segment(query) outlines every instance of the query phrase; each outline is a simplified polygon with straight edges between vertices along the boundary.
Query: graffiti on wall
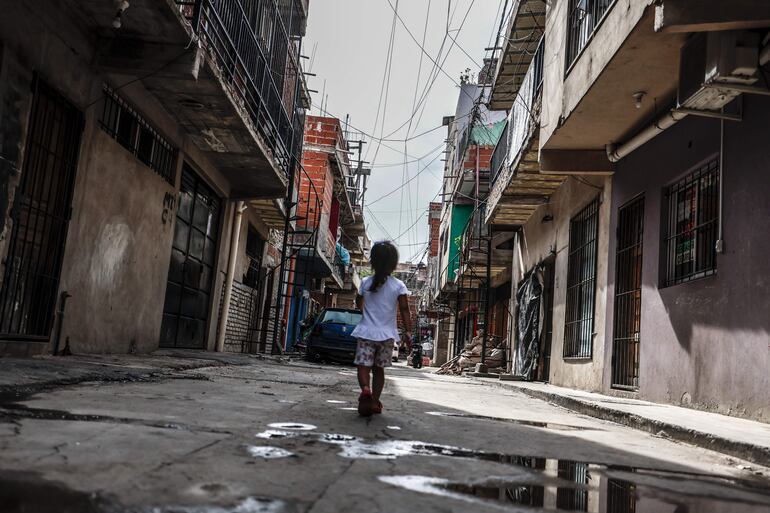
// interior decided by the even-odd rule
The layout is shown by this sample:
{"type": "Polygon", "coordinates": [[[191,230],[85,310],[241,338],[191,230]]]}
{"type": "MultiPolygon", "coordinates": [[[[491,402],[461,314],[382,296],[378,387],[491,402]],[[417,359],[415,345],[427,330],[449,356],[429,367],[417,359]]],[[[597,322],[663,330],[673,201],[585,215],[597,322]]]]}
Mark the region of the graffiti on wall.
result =
{"type": "Polygon", "coordinates": [[[175,206],[176,202],[176,196],[171,192],[166,192],[164,196],[163,201],[162,222],[164,225],[171,221],[175,206]]]}

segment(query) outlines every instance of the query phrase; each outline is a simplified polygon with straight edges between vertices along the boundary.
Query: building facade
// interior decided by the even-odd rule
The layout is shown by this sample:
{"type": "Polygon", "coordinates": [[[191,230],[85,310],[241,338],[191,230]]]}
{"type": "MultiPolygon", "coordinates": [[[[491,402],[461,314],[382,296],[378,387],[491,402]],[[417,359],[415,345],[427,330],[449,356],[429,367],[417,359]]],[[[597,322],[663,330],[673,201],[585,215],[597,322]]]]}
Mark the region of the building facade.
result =
{"type": "Polygon", "coordinates": [[[287,284],[287,332],[286,349],[290,350],[301,335],[301,322],[326,307],[355,308],[355,296],[360,284],[359,267],[365,259],[369,244],[364,223],[361,181],[356,179],[358,169],[351,164],[350,147],[340,120],[332,117],[308,116],[306,120],[302,165],[297,177],[296,211],[294,217],[294,228],[290,234],[291,242],[286,250],[292,255],[287,284]]]}
{"type": "Polygon", "coordinates": [[[768,183],[761,170],[770,156],[760,141],[770,101],[762,73],[770,60],[768,11],[764,6],[705,2],[696,9],[684,1],[522,1],[514,2],[507,20],[489,106],[508,111],[508,126],[495,151],[486,223],[514,231],[511,303],[514,319],[509,341],[513,358],[510,371],[520,378],[546,381],[563,386],[671,403],[764,420],[770,419],[767,395],[770,339],[767,311],[770,291],[761,277],[769,272],[762,254],[766,241],[749,227],[750,212],[763,218],[768,205],[761,195],[768,183]]]}
{"type": "Polygon", "coordinates": [[[75,10],[60,2],[42,0],[34,2],[4,2],[0,25],[0,163],[3,271],[0,292],[0,353],[24,355],[55,352],[149,352],[159,347],[213,349],[221,343],[229,321],[220,317],[221,304],[230,304],[231,283],[242,280],[257,295],[272,296],[257,283],[278,263],[271,231],[283,229],[286,188],[300,152],[307,95],[299,63],[299,45],[306,26],[307,2],[237,2],[238,8],[206,0],[194,3],[134,1],[117,11],[111,2],[82,1],[75,10]],[[220,20],[229,18],[250,29],[240,40],[226,37],[232,29],[220,20]]]}

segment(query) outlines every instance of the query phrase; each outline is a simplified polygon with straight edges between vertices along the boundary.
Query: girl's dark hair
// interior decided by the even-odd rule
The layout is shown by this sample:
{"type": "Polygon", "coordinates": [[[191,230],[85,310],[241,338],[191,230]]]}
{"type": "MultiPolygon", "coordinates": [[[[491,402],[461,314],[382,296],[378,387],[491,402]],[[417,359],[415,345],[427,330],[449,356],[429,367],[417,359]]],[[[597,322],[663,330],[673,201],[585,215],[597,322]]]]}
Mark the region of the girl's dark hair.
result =
{"type": "Polygon", "coordinates": [[[371,249],[370,254],[370,261],[374,274],[369,291],[375,292],[386,282],[389,275],[396,269],[399,259],[399,254],[397,249],[394,244],[388,241],[382,241],[374,244],[371,249]]]}

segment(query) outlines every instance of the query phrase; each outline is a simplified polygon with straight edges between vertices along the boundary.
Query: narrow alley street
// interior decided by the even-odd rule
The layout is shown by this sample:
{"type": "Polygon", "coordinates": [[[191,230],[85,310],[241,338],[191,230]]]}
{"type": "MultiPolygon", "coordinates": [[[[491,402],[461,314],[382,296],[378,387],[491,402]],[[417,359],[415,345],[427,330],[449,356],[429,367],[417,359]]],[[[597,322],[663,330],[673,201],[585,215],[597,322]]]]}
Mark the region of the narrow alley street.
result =
{"type": "Polygon", "coordinates": [[[48,511],[69,512],[343,512],[550,511],[719,513],[770,511],[769,470],[723,455],[578,414],[516,392],[463,377],[437,376],[430,369],[414,370],[397,363],[389,372],[382,415],[363,420],[354,410],[357,391],[353,367],[312,364],[299,360],[191,353],[172,356],[73,357],[65,364],[56,360],[4,360],[0,392],[0,511],[7,513],[48,511]]]}

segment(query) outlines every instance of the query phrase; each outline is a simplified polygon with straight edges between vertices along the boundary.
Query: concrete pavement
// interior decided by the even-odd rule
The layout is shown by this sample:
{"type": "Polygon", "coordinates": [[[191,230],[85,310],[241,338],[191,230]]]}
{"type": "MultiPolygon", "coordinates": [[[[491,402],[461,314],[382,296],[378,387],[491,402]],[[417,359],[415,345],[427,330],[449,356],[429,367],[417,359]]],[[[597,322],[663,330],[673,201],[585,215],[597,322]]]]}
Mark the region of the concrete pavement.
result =
{"type": "Polygon", "coordinates": [[[528,395],[598,418],[611,421],[724,453],[762,465],[770,466],[770,425],[761,422],[683,407],[640,400],[629,397],[618,397],[555,386],[543,383],[512,381],[498,381],[499,386],[520,391],[528,395]]]}
{"type": "MultiPolygon", "coordinates": [[[[390,512],[545,511],[770,512],[770,471],[748,462],[565,410],[517,391],[401,367],[390,368],[383,415],[361,420],[355,413],[356,375],[351,367],[313,365],[299,361],[276,361],[234,356],[222,360],[205,352],[172,356],[103,361],[104,357],[71,363],[88,366],[80,378],[51,371],[62,383],[57,385],[28,375],[20,393],[14,394],[2,359],[0,369],[5,378],[0,407],[0,512],[114,512],[390,512]]],[[[53,365],[71,365],[58,359],[53,365]]],[[[24,362],[12,362],[18,371],[24,362]]]]}

